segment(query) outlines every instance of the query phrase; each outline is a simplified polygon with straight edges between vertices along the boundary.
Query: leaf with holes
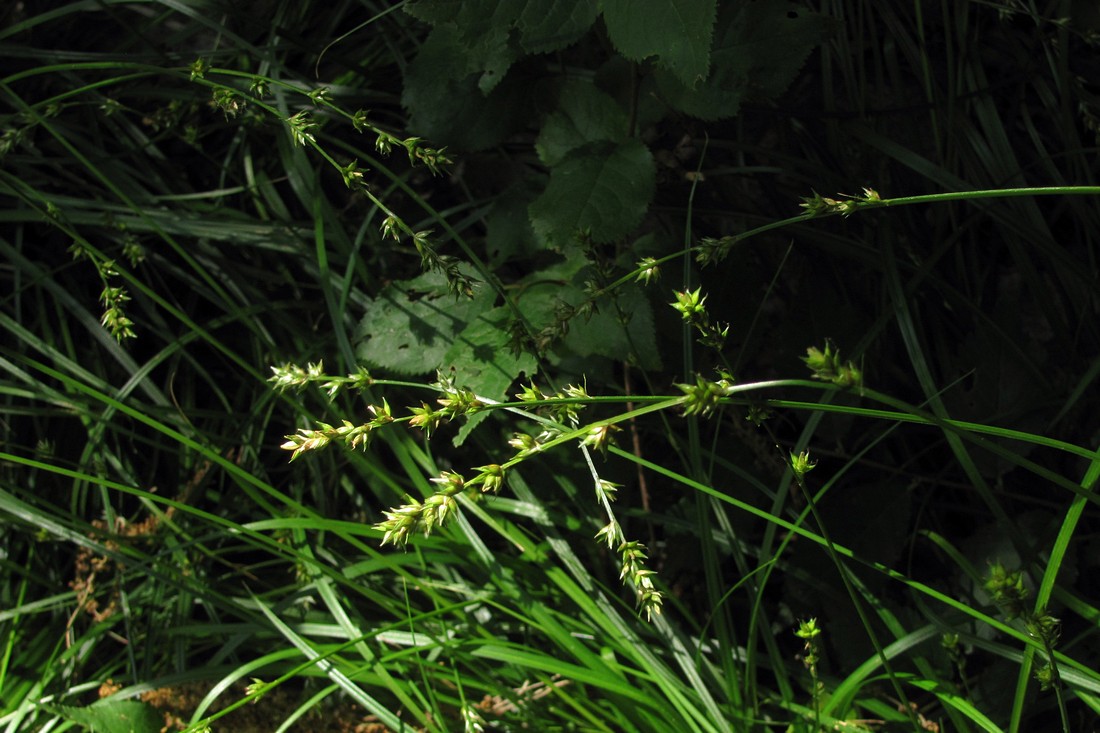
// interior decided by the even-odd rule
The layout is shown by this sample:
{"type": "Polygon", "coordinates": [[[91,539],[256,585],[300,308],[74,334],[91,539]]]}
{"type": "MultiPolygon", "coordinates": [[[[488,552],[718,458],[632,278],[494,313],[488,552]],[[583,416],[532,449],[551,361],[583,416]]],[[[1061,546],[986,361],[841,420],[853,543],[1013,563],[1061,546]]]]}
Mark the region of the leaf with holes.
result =
{"type": "MultiPolygon", "coordinates": [[[[443,358],[442,363],[443,368],[453,368],[459,385],[480,395],[497,400],[505,398],[512,383],[522,374],[532,377],[537,368],[537,360],[528,353],[514,354],[509,346],[510,340],[506,327],[512,312],[507,307],[499,307],[477,315],[463,331],[456,336],[443,358]]],[[[455,438],[455,445],[460,445],[489,413],[476,413],[465,421],[455,438]]]]}
{"type": "Polygon", "coordinates": [[[487,94],[498,84],[517,57],[517,52],[509,42],[509,36],[522,8],[519,4],[489,0],[467,0],[462,2],[430,0],[406,4],[405,11],[436,26],[436,30],[453,32],[454,45],[451,51],[456,75],[482,72],[477,84],[482,93],[487,94]]]}
{"type": "Polygon", "coordinates": [[[430,373],[439,367],[458,333],[464,330],[475,316],[490,307],[494,296],[491,291],[483,290],[473,299],[457,299],[448,293],[442,275],[431,273],[412,280],[388,285],[370,305],[357,330],[357,357],[372,366],[407,375],[430,373]]]}
{"type": "Polygon", "coordinates": [[[488,57],[472,58],[468,49],[462,44],[460,32],[453,24],[436,25],[406,70],[402,104],[410,111],[410,126],[435,144],[466,150],[484,149],[501,141],[520,124],[527,106],[524,101],[530,91],[519,77],[512,75],[499,84],[512,60],[497,59],[490,63],[488,57]]]}
{"type": "Polygon", "coordinates": [[[522,13],[517,24],[519,31],[519,43],[527,53],[546,53],[562,49],[577,42],[595,22],[598,12],[598,3],[594,0],[529,0],[523,4],[522,13]]]}
{"type": "Polygon", "coordinates": [[[625,361],[646,370],[657,370],[661,368],[661,359],[657,347],[653,311],[645,293],[637,287],[628,287],[613,301],[600,301],[600,309],[588,319],[579,318],[574,321],[565,340],[565,345],[581,357],[604,356],[619,362],[625,361]]]}
{"type": "Polygon", "coordinates": [[[508,70],[522,54],[546,53],[562,49],[577,42],[595,22],[598,12],[596,0],[529,0],[523,3],[491,0],[419,0],[405,4],[405,12],[438,28],[449,27],[454,33],[455,46],[452,50],[452,65],[456,76],[479,73],[478,88],[487,95],[504,79],[508,70]]]}
{"type": "Polygon", "coordinates": [[[611,41],[623,56],[633,61],[654,57],[658,66],[665,69],[689,89],[707,77],[711,62],[711,43],[716,14],[716,0],[648,0],[643,4],[628,0],[603,0],[604,21],[611,41]]]}
{"type": "Polygon", "coordinates": [[[656,177],[654,160],[648,148],[640,141],[633,139],[618,143],[600,142],[587,144],[573,151],[558,165],[553,168],[546,190],[530,207],[531,220],[537,237],[558,247],[564,246],[579,232],[587,232],[596,243],[612,241],[627,234],[641,223],[655,191],[656,177]]]}
{"type": "Polygon", "coordinates": [[[152,706],[136,700],[107,699],[85,707],[79,707],[60,705],[44,705],[49,711],[95,733],[157,733],[164,728],[163,716],[152,706]]]}
{"type": "Polygon", "coordinates": [[[628,115],[615,99],[597,88],[591,81],[578,79],[566,81],[560,92],[558,108],[546,118],[535,145],[540,159],[549,166],[557,165],[570,152],[590,142],[623,140],[627,137],[628,115]]]}
{"type": "Polygon", "coordinates": [[[485,218],[485,247],[489,258],[488,263],[493,270],[509,260],[528,258],[533,258],[538,248],[528,215],[528,208],[538,194],[538,187],[527,181],[519,181],[497,196],[485,218]]]}
{"type": "Polygon", "coordinates": [[[703,83],[693,86],[671,71],[659,69],[655,76],[663,97],[674,107],[687,114],[706,120],[715,120],[736,115],[745,97],[771,99],[784,92],[814,48],[828,35],[828,24],[825,18],[793,3],[752,1],[741,4],[724,4],[719,14],[712,58],[713,72],[703,83]]]}

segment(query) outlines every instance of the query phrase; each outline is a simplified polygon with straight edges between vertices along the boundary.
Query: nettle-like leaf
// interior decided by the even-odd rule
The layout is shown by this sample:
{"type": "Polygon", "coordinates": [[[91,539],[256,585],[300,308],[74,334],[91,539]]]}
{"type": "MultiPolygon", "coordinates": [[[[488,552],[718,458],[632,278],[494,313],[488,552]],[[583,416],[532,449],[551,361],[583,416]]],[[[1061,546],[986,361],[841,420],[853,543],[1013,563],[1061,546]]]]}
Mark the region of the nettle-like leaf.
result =
{"type": "Polygon", "coordinates": [[[454,24],[443,23],[436,26],[422,45],[417,55],[406,69],[402,103],[410,111],[410,127],[437,144],[465,150],[480,150],[497,144],[518,126],[527,106],[524,101],[529,91],[522,80],[513,75],[499,84],[504,75],[503,61],[489,70],[478,67],[480,62],[461,41],[462,35],[454,24]],[[483,88],[487,74],[496,78],[488,94],[483,88]]]}
{"type": "Polygon", "coordinates": [[[510,260],[532,257],[538,248],[528,213],[528,208],[538,195],[538,191],[532,182],[520,182],[513,185],[497,196],[485,218],[485,247],[489,260],[489,267],[495,268],[510,260]]]}
{"type": "MultiPolygon", "coordinates": [[[[558,357],[572,355],[582,357],[587,369],[594,367],[590,357],[604,357],[615,362],[626,361],[647,370],[661,369],[661,359],[657,345],[653,308],[644,290],[631,284],[616,290],[616,294],[600,298],[591,316],[577,315],[569,321],[567,335],[551,347],[558,357]]],[[[567,249],[561,262],[529,274],[520,284],[514,304],[535,332],[553,323],[560,302],[579,308],[590,296],[585,284],[594,275],[581,247],[567,249]]]]}
{"type": "Polygon", "coordinates": [[[439,23],[454,22],[458,17],[464,4],[472,4],[459,0],[409,0],[403,7],[404,11],[416,18],[434,25],[439,23]]]}
{"type": "Polygon", "coordinates": [[[477,315],[489,309],[494,296],[491,291],[483,290],[472,299],[457,299],[447,291],[445,278],[437,273],[428,273],[413,280],[390,284],[375,298],[361,322],[356,334],[358,358],[369,365],[405,375],[432,373],[443,364],[445,355],[459,333],[466,329],[477,315]]]}
{"type": "Polygon", "coordinates": [[[600,90],[589,80],[575,79],[566,81],[560,92],[558,108],[545,120],[535,145],[536,150],[543,163],[550,166],[556,165],[569,153],[587,143],[601,141],[617,142],[626,139],[628,132],[628,114],[614,98],[600,90]]]}
{"type": "Polygon", "coordinates": [[[745,97],[774,98],[786,90],[811,52],[828,34],[828,25],[824,17],[793,3],[756,0],[724,4],[719,13],[712,56],[712,73],[700,85],[685,84],[681,76],[659,67],[655,76],[662,95],[672,106],[689,115],[706,120],[714,120],[734,116],[745,97]]]}
{"type": "Polygon", "coordinates": [[[552,171],[546,190],[530,207],[532,225],[539,239],[561,247],[580,231],[586,231],[593,241],[599,243],[612,241],[627,234],[641,223],[655,191],[656,171],[652,154],[642,142],[631,138],[620,143],[602,142],[590,143],[572,151],[552,171]]]}
{"type": "Polygon", "coordinates": [[[661,98],[653,73],[639,75],[636,65],[620,55],[614,55],[597,68],[594,79],[597,87],[612,96],[623,110],[632,109],[635,116],[634,131],[657,125],[669,115],[669,104],[661,98]]]}
{"type": "MultiPolygon", "coordinates": [[[[448,292],[445,278],[436,273],[427,273],[413,280],[389,284],[371,304],[357,331],[357,357],[368,365],[407,375],[453,370],[459,386],[491,399],[505,399],[512,383],[521,375],[533,376],[538,361],[529,354],[513,354],[506,328],[511,312],[505,308],[492,308],[495,293],[485,287],[472,299],[457,299],[448,292]]],[[[455,439],[456,445],[460,444],[488,413],[475,413],[462,424],[455,439]]]]}
{"type": "Polygon", "coordinates": [[[529,0],[523,3],[496,0],[418,0],[405,5],[406,12],[437,27],[450,24],[457,32],[456,40],[459,47],[453,60],[463,73],[479,73],[478,88],[487,95],[503,80],[507,71],[522,53],[545,53],[561,49],[578,41],[595,21],[598,9],[595,0],[529,0]]]}
{"type": "Polygon", "coordinates": [[[47,709],[94,733],[157,733],[164,728],[163,716],[152,706],[136,700],[119,700],[109,699],[84,707],[57,705],[46,705],[47,709]]]}
{"type": "Polygon", "coordinates": [[[609,300],[601,303],[599,311],[589,319],[577,318],[571,325],[564,344],[580,357],[602,356],[618,361],[629,361],[646,370],[660,370],[662,362],[657,347],[653,310],[644,292],[634,287],[627,287],[619,297],[617,305],[609,300]],[[626,320],[625,325],[620,319],[620,315],[626,320]]]}
{"type": "Polygon", "coordinates": [[[433,0],[407,4],[407,12],[440,28],[448,25],[456,31],[454,38],[456,45],[453,62],[461,62],[462,71],[466,73],[482,72],[477,85],[482,93],[489,94],[500,82],[518,55],[516,50],[510,47],[509,36],[522,8],[520,4],[492,0],[438,1],[433,0]]]}
{"type": "MultiPolygon", "coordinates": [[[[442,359],[441,367],[445,369],[453,368],[458,382],[463,388],[472,390],[477,394],[498,400],[506,397],[513,382],[521,375],[533,376],[538,366],[537,359],[528,353],[515,354],[510,347],[510,338],[505,328],[512,312],[506,307],[499,307],[481,313],[474,317],[466,328],[456,336],[442,359]]],[[[476,413],[468,418],[460,428],[454,440],[456,446],[461,444],[488,413],[476,413]]]]}
{"type": "Polygon", "coordinates": [[[707,77],[711,64],[711,46],[717,6],[716,0],[648,0],[644,4],[631,0],[603,0],[603,15],[609,38],[620,53],[630,60],[641,61],[654,56],[658,66],[668,71],[689,89],[707,77]]]}
{"type": "Polygon", "coordinates": [[[527,53],[547,53],[565,48],[577,42],[585,34],[595,21],[599,10],[597,0],[529,0],[523,4],[523,10],[517,25],[519,32],[519,44],[527,53]]]}

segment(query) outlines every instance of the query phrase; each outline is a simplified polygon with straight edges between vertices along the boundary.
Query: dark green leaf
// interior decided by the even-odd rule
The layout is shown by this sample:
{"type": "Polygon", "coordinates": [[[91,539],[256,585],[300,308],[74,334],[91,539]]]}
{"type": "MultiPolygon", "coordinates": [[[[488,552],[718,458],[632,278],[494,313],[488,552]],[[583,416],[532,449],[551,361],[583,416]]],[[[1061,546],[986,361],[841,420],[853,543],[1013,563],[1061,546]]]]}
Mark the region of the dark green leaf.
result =
{"type": "Polygon", "coordinates": [[[567,81],[560,92],[558,107],[545,121],[536,144],[536,149],[542,161],[549,166],[557,165],[569,152],[587,143],[599,141],[619,141],[627,136],[628,117],[626,112],[613,98],[601,91],[592,82],[580,79],[567,81]]]}
{"type": "Polygon", "coordinates": [[[600,310],[587,320],[579,318],[572,323],[565,344],[581,357],[596,355],[607,357],[619,361],[629,361],[646,370],[656,370],[661,368],[661,360],[657,349],[655,329],[652,308],[644,293],[636,288],[627,288],[619,298],[617,303],[610,301],[601,301],[600,310]],[[620,317],[626,319],[625,325],[620,321],[620,317]]]}
{"type": "Polygon", "coordinates": [[[655,57],[659,66],[666,69],[690,89],[708,76],[712,37],[716,14],[716,0],[648,0],[643,4],[628,0],[603,0],[604,19],[611,41],[623,56],[634,61],[655,57]]]}
{"type": "Polygon", "coordinates": [[[661,93],[670,104],[687,114],[707,120],[731,117],[739,111],[742,100],[747,96],[770,99],[785,91],[812,50],[825,38],[829,26],[821,16],[792,3],[751,1],[741,4],[733,3],[723,6],[719,18],[713,54],[713,72],[703,83],[692,87],[670,71],[658,71],[656,76],[661,93]]]}
{"type": "Polygon", "coordinates": [[[491,292],[484,291],[473,299],[457,299],[447,291],[442,275],[431,273],[413,281],[391,284],[373,301],[357,330],[357,357],[368,364],[400,374],[421,374],[433,372],[442,364],[444,356],[457,334],[467,327],[472,318],[490,306],[493,297],[491,292]]]}
{"type": "Polygon", "coordinates": [[[411,0],[404,5],[404,11],[421,20],[433,24],[456,21],[463,4],[462,0],[411,0]]]}
{"type": "Polygon", "coordinates": [[[602,142],[589,144],[575,150],[553,169],[547,189],[530,207],[532,224],[538,238],[562,247],[579,231],[587,231],[595,242],[607,242],[626,235],[642,221],[655,190],[655,164],[647,147],[639,141],[633,139],[617,144],[602,142]]]}
{"type": "Polygon", "coordinates": [[[441,24],[435,27],[407,68],[402,103],[410,111],[412,128],[436,144],[467,150],[478,150],[497,144],[515,128],[525,107],[523,101],[526,91],[522,81],[512,76],[502,84],[498,84],[511,61],[491,54],[475,57],[461,41],[458,30],[452,24],[441,24]]]}
{"type": "Polygon", "coordinates": [[[437,27],[449,23],[457,32],[456,41],[461,48],[465,73],[480,73],[477,86],[484,94],[492,91],[522,52],[531,53],[544,53],[561,49],[578,41],[595,21],[598,10],[595,0],[530,0],[524,3],[496,0],[421,0],[406,5],[406,12],[437,27]]]}
{"type": "Polygon", "coordinates": [[[85,707],[58,706],[48,706],[51,711],[95,733],[158,733],[164,726],[163,717],[150,705],[134,700],[108,700],[85,707]]]}
{"type": "Polygon", "coordinates": [[[720,50],[724,55],[720,63],[744,70],[753,94],[767,98],[774,98],[786,90],[809,55],[828,35],[829,25],[826,18],[797,4],[788,2],[762,2],[758,0],[748,4],[734,25],[736,42],[729,48],[720,50]]]}
{"type": "MultiPolygon", "coordinates": [[[[515,355],[509,347],[509,336],[505,328],[511,314],[510,310],[500,306],[474,317],[469,326],[459,333],[443,358],[442,367],[454,367],[458,384],[480,395],[494,399],[501,399],[505,397],[511,384],[522,374],[533,375],[537,367],[537,360],[527,353],[515,355]]],[[[463,424],[455,438],[455,444],[460,445],[474,428],[488,413],[473,415],[463,424]]]]}
{"type": "Polygon", "coordinates": [[[528,214],[528,208],[538,194],[530,185],[512,185],[495,200],[485,220],[486,234],[485,244],[491,266],[495,267],[511,259],[533,255],[537,246],[528,214]]]}
{"type": "Polygon", "coordinates": [[[564,48],[578,41],[595,21],[598,11],[598,6],[595,0],[530,0],[525,3],[518,24],[520,35],[519,41],[522,48],[529,53],[546,53],[564,48]]]}

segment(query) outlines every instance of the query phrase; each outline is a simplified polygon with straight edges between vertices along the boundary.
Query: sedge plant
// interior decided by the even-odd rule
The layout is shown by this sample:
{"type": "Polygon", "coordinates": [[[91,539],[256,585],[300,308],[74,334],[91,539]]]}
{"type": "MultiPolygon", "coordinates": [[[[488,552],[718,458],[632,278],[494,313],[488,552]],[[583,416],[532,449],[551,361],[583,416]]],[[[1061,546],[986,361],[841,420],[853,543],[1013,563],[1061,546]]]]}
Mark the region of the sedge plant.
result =
{"type": "Polygon", "coordinates": [[[1088,400],[1094,383],[1095,187],[1085,55],[1086,23],[967,1],[933,15],[925,3],[734,4],[681,16],[688,55],[647,43],[676,36],[668,17],[607,2],[540,37],[539,14],[482,16],[455,5],[362,3],[325,10],[276,1],[263,28],[236,8],[217,21],[196,4],[150,2],[101,9],[89,25],[84,7],[6,9],[0,39],[18,61],[0,82],[3,104],[2,465],[1,725],[12,731],[134,720],[134,730],[320,727],[326,721],[396,730],[1010,730],[1083,727],[1099,707],[1094,602],[1087,585],[1098,466],[1088,400]],[[990,37],[1036,62],[1017,101],[1000,55],[968,52],[990,37]],[[778,51],[739,28],[788,38],[778,51]],[[42,37],[71,39],[63,58],[42,37]],[[753,65],[738,68],[740,47],[753,47],[753,65]],[[860,36],[896,38],[890,49],[860,36]]]}

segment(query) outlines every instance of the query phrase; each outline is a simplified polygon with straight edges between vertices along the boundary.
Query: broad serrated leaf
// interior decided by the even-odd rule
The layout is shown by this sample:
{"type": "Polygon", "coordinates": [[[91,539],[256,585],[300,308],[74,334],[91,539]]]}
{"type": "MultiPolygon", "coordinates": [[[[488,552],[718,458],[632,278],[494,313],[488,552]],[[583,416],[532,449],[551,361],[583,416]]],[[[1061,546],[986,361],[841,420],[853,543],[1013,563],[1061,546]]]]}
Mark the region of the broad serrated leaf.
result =
{"type": "Polygon", "coordinates": [[[638,140],[631,139],[617,144],[604,142],[591,143],[573,151],[558,165],[553,168],[546,190],[530,207],[532,226],[540,239],[558,246],[566,244],[577,232],[586,231],[596,243],[609,242],[625,235],[640,224],[654,195],[656,174],[654,160],[648,148],[638,140]]]}
{"type": "Polygon", "coordinates": [[[549,166],[557,165],[568,153],[588,143],[600,141],[617,141],[625,139],[628,133],[628,114],[614,98],[598,89],[591,81],[579,79],[566,81],[561,90],[557,109],[549,115],[543,125],[536,143],[536,150],[542,162],[549,166]]]}
{"type": "Polygon", "coordinates": [[[402,8],[405,12],[420,20],[433,24],[456,21],[463,5],[463,0],[408,0],[402,8]]]}
{"type": "MultiPolygon", "coordinates": [[[[593,356],[607,357],[617,362],[628,361],[645,369],[661,369],[661,360],[657,346],[653,309],[645,292],[639,287],[629,285],[617,291],[617,301],[611,297],[600,298],[597,309],[589,319],[579,315],[570,320],[568,331],[563,341],[550,347],[560,356],[569,355],[581,357],[586,360],[593,356]]],[[[558,305],[563,303],[576,307],[585,302],[589,296],[585,283],[593,277],[591,265],[580,247],[567,250],[567,256],[560,262],[532,273],[521,281],[514,304],[530,327],[536,332],[554,322],[558,305]]]]}
{"type": "Polygon", "coordinates": [[[484,52],[477,48],[484,44],[498,47],[514,33],[518,38],[518,47],[528,54],[546,53],[562,49],[578,41],[594,23],[599,11],[598,0],[530,0],[520,3],[509,0],[414,0],[405,4],[404,10],[414,17],[434,25],[453,22],[459,31],[462,43],[476,56],[484,52]]]}
{"type": "Polygon", "coordinates": [[[602,0],[603,16],[610,40],[623,56],[634,61],[655,57],[657,65],[667,70],[689,88],[706,78],[711,64],[711,46],[717,6],[716,0],[647,0],[644,4],[632,0],[602,0]]]}
{"type": "Polygon", "coordinates": [[[734,24],[737,39],[722,62],[744,69],[753,97],[775,98],[787,89],[810,54],[828,35],[830,26],[827,18],[795,3],[756,0],[745,7],[739,21],[734,24]]]}
{"type": "Polygon", "coordinates": [[[152,706],[136,700],[106,700],[86,707],[78,707],[59,705],[46,706],[49,710],[94,733],[158,733],[164,726],[163,716],[152,706]]]}
{"type": "Polygon", "coordinates": [[[546,53],[562,49],[578,41],[595,21],[598,13],[598,3],[594,0],[528,0],[524,5],[518,24],[520,46],[528,53],[546,53]]]}
{"type": "Polygon", "coordinates": [[[629,361],[645,370],[657,370],[661,368],[661,360],[657,349],[655,328],[652,308],[644,293],[636,288],[628,288],[619,297],[617,302],[600,300],[600,310],[587,320],[579,318],[572,323],[564,344],[581,357],[602,356],[619,361],[629,361]],[[625,325],[619,318],[626,319],[625,325]]]}
{"type": "Polygon", "coordinates": [[[704,82],[693,87],[671,72],[659,69],[655,75],[662,96],[675,108],[689,115],[706,120],[716,120],[736,115],[745,96],[770,99],[785,91],[810,53],[826,36],[829,28],[824,17],[792,3],[755,1],[723,5],[718,21],[712,57],[712,72],[704,82]]]}
{"type": "Polygon", "coordinates": [[[485,246],[491,268],[495,268],[514,258],[530,257],[535,253],[537,246],[528,214],[528,208],[538,195],[538,191],[528,182],[511,186],[497,197],[485,219],[485,246]]]}
{"type": "Polygon", "coordinates": [[[461,51],[462,70],[466,73],[479,73],[478,88],[487,95],[504,77],[508,69],[518,57],[518,50],[510,44],[509,39],[523,6],[517,3],[497,0],[464,0],[458,3],[451,0],[424,0],[406,8],[407,12],[436,26],[448,25],[454,29],[456,42],[461,51]]]}
{"type": "Polygon", "coordinates": [[[560,250],[561,260],[528,274],[517,285],[512,303],[535,333],[555,321],[555,306],[559,300],[574,306],[580,304],[585,298],[584,288],[573,283],[584,279],[579,274],[590,266],[583,247],[571,246],[560,250]]]}
{"type": "Polygon", "coordinates": [[[482,94],[489,94],[505,77],[508,70],[518,57],[518,52],[509,42],[509,37],[518,9],[512,3],[490,0],[477,3],[463,3],[463,10],[458,21],[462,44],[466,52],[467,72],[480,72],[477,83],[482,94]]]}
{"type": "Polygon", "coordinates": [[[357,357],[368,365],[407,375],[430,373],[438,368],[456,336],[469,325],[470,320],[490,306],[494,295],[490,292],[481,292],[474,299],[456,298],[447,292],[440,275],[431,272],[413,281],[391,284],[372,302],[357,331],[357,357]]]}
{"type": "Polygon", "coordinates": [[[508,388],[521,373],[532,373],[537,365],[535,358],[527,353],[514,354],[509,347],[509,336],[505,328],[512,314],[510,309],[502,306],[489,310],[474,317],[466,328],[456,335],[441,362],[442,367],[454,369],[462,385],[472,389],[476,392],[495,399],[505,397],[508,388]]]}
{"type": "Polygon", "coordinates": [[[436,144],[463,150],[479,150],[499,143],[516,127],[526,108],[524,101],[528,91],[522,80],[511,75],[498,85],[506,65],[489,68],[479,65],[485,61],[471,58],[469,49],[461,43],[458,30],[453,24],[443,23],[434,28],[406,70],[402,104],[410,111],[410,127],[436,144]],[[487,75],[496,76],[490,93],[485,94],[482,87],[486,86],[487,75]]]}
{"type": "MultiPolygon", "coordinates": [[[[512,312],[506,307],[498,307],[476,316],[464,330],[458,334],[443,358],[442,364],[443,368],[453,368],[458,382],[463,388],[470,389],[477,394],[494,399],[501,399],[507,396],[508,389],[521,374],[533,375],[537,368],[537,360],[527,353],[514,354],[509,346],[510,338],[505,329],[512,312]]],[[[472,415],[460,428],[454,440],[455,445],[460,445],[488,413],[472,415]]]]}
{"type": "Polygon", "coordinates": [[[598,88],[611,95],[619,104],[622,109],[631,109],[634,117],[634,131],[640,130],[657,125],[669,115],[668,103],[661,98],[653,74],[638,75],[637,65],[618,55],[614,55],[596,70],[595,81],[598,88]]]}

